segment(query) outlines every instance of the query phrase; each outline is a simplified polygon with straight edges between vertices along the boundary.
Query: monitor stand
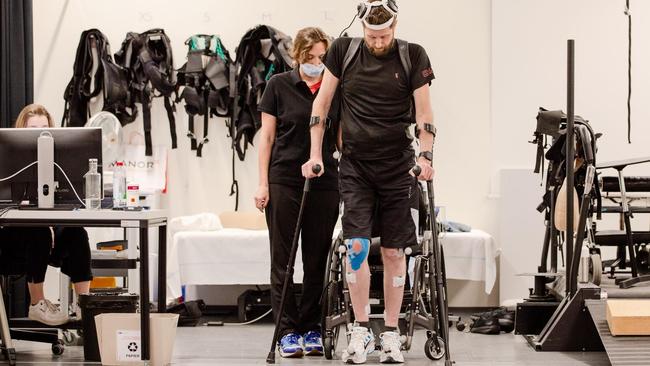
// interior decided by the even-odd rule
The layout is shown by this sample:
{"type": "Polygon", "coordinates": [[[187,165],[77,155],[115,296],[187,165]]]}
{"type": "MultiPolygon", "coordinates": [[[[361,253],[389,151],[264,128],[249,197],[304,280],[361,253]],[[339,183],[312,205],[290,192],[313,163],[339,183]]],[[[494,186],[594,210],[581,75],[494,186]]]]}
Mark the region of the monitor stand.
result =
{"type": "Polygon", "coordinates": [[[46,131],[39,136],[37,141],[38,173],[38,208],[54,208],[54,195],[55,191],[54,178],[54,140],[51,134],[46,131]]]}

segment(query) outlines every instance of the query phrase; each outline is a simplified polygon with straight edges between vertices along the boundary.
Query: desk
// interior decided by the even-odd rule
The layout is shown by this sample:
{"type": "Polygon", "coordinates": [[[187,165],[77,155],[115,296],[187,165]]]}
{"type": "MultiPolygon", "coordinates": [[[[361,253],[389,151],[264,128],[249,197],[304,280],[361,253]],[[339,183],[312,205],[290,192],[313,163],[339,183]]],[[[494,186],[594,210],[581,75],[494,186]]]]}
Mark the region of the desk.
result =
{"type": "Polygon", "coordinates": [[[0,226],[22,226],[31,227],[36,226],[105,227],[130,228],[139,230],[140,292],[140,303],[141,325],[142,360],[150,360],[150,338],[149,282],[149,258],[148,228],[157,226],[159,230],[158,291],[158,312],[166,312],[166,306],[166,247],[167,215],[166,210],[145,210],[137,212],[128,211],[106,210],[91,211],[87,210],[64,211],[32,210],[10,210],[0,217],[0,226]]]}

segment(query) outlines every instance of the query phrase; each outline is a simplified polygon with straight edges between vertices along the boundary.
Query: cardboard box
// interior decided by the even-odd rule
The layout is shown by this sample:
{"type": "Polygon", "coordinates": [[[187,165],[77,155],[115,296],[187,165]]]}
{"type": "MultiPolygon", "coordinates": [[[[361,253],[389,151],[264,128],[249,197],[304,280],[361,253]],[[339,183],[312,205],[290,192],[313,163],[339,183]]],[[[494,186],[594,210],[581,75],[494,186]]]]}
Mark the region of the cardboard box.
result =
{"type": "MultiPolygon", "coordinates": [[[[143,365],[141,358],[140,321],[140,314],[116,313],[106,313],[95,316],[98,342],[103,365],[143,365]]],[[[150,318],[151,324],[150,338],[151,342],[150,355],[150,365],[157,366],[163,366],[171,363],[175,336],[179,314],[164,314],[152,313],[150,318]]]]}
{"type": "Polygon", "coordinates": [[[650,335],[650,300],[634,299],[609,299],[606,305],[606,316],[610,331],[614,336],[627,335],[650,335]]]}

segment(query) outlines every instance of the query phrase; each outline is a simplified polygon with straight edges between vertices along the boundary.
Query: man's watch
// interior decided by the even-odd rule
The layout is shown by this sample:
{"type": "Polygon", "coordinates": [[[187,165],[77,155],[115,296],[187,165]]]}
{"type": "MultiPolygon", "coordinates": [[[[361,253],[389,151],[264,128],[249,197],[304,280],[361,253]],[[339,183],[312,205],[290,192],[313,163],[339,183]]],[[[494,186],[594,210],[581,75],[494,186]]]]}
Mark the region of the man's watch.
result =
{"type": "Polygon", "coordinates": [[[433,158],[433,155],[431,151],[423,151],[419,153],[418,157],[423,157],[431,162],[432,162],[433,158]]]}

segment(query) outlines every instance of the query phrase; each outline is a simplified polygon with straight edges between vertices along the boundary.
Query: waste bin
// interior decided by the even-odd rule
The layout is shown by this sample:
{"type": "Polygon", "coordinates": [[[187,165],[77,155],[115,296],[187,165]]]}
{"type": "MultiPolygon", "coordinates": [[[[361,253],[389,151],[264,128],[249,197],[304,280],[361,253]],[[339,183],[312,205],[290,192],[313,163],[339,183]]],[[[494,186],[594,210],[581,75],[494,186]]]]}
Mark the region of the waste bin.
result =
{"type": "Polygon", "coordinates": [[[79,307],[81,308],[83,333],[84,339],[84,359],[90,361],[101,361],[95,322],[95,316],[100,314],[109,313],[135,313],[137,308],[139,295],[134,294],[104,293],[90,293],[92,294],[79,295],[79,307]]]}
{"type": "MultiPolygon", "coordinates": [[[[102,365],[142,365],[141,356],[142,344],[140,328],[140,314],[127,314],[105,313],[95,317],[97,336],[99,342],[102,365]]],[[[150,318],[150,366],[165,366],[171,363],[179,314],[163,313],[151,313],[150,318]]]]}

